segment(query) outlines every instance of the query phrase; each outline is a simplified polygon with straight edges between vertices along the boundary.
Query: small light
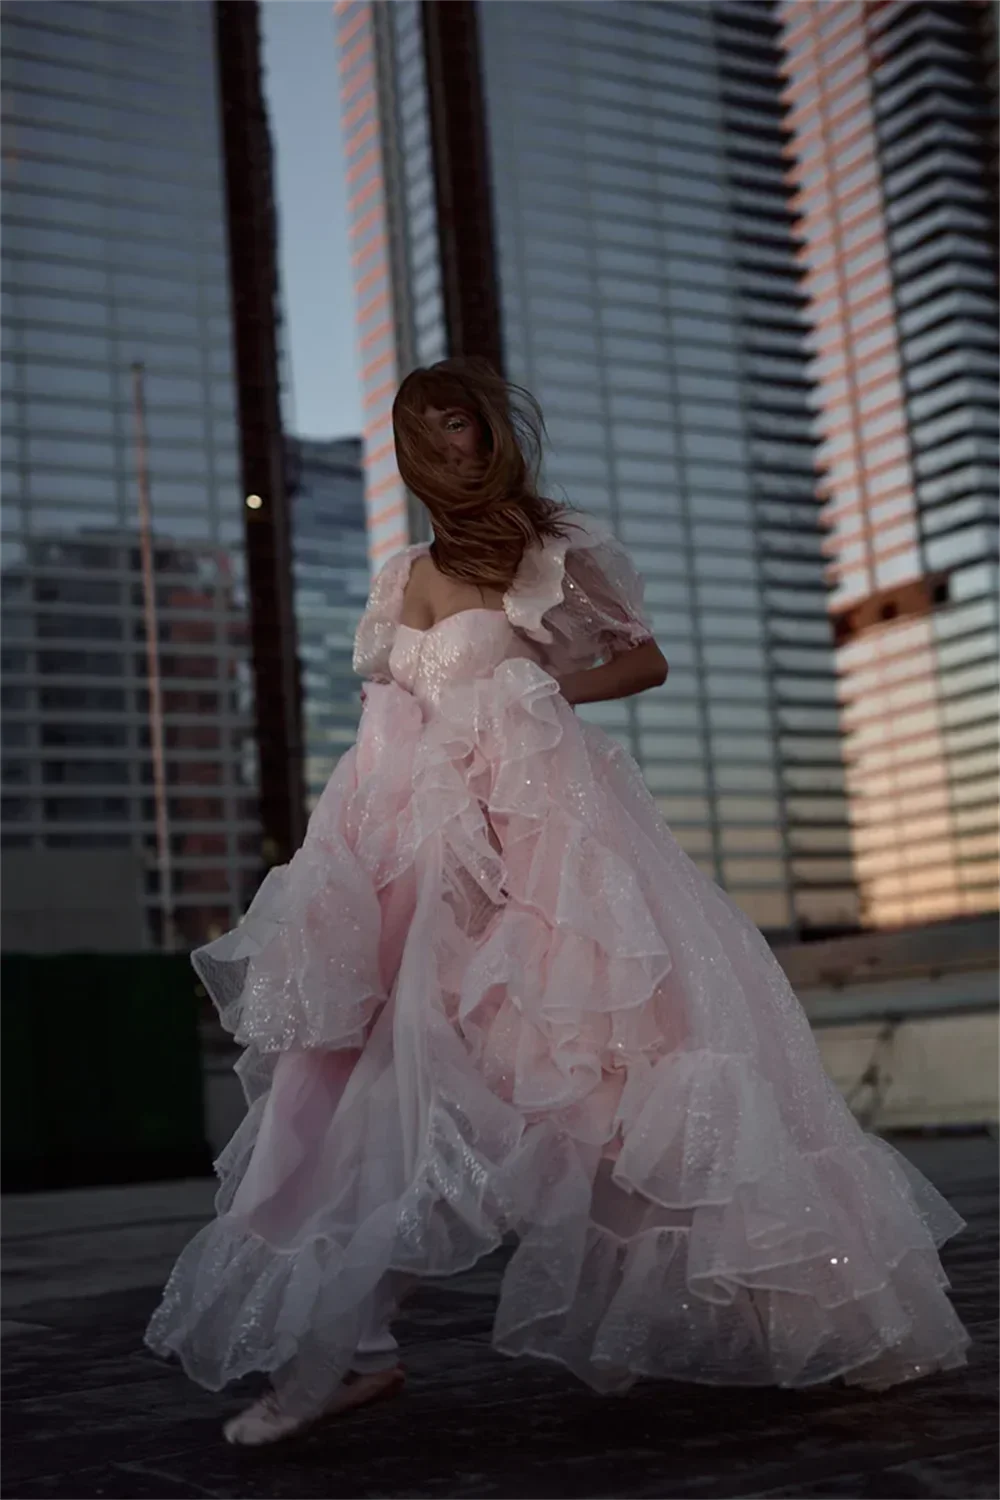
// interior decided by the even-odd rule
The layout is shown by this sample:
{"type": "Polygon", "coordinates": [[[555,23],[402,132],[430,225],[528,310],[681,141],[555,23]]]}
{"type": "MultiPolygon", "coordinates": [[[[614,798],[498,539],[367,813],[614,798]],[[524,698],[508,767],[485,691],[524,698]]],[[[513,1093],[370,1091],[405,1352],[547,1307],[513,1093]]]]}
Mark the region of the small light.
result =
{"type": "Polygon", "coordinates": [[[252,494],[246,497],[246,507],[252,510],[258,510],[262,508],[264,503],[261,497],[256,494],[252,494]]]}

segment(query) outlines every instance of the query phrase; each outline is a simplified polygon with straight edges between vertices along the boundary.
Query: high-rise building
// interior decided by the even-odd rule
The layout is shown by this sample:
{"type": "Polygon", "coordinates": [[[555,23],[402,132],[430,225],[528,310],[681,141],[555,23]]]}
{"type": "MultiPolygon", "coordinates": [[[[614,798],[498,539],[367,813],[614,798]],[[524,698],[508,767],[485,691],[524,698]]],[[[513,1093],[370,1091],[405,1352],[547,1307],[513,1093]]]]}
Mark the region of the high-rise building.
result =
{"type": "MultiPolygon", "coordinates": [[[[29,3],[13,0],[3,10],[3,843],[42,890],[94,879],[86,858],[119,850],[144,869],[146,943],[188,947],[236,920],[269,852],[285,852],[301,826],[294,659],[276,355],[273,214],[253,4],[29,3]]],[[[24,936],[7,923],[4,945],[18,947],[24,936]]],[[[46,923],[30,924],[44,947],[46,923]]]]}
{"type": "Polygon", "coordinates": [[[329,441],[288,439],[288,484],[291,506],[296,611],[301,667],[305,754],[305,782],[310,808],[314,806],[339,758],[355,739],[360,715],[360,685],[352,668],[353,637],[366,601],[369,585],[361,440],[355,437],[329,441]]]}
{"type": "Polygon", "coordinates": [[[485,354],[539,397],[549,422],[546,487],[608,521],[641,561],[653,620],[672,666],[668,687],[633,701],[598,706],[593,716],[628,744],[683,847],[767,929],[848,927],[856,920],[808,399],[804,310],[784,167],[778,20],[770,4],[438,0],[432,4],[347,0],[337,7],[343,111],[364,387],[368,522],[372,557],[377,563],[420,530],[393,463],[390,406],[395,385],[408,368],[450,354],[485,354]]]}
{"type": "Polygon", "coordinates": [[[866,922],[886,926],[985,910],[997,905],[996,686],[997,682],[998,346],[995,9],[992,5],[788,0],[781,8],[794,183],[810,302],[813,364],[834,615],[842,676],[842,696],[857,866],[866,922]]]}

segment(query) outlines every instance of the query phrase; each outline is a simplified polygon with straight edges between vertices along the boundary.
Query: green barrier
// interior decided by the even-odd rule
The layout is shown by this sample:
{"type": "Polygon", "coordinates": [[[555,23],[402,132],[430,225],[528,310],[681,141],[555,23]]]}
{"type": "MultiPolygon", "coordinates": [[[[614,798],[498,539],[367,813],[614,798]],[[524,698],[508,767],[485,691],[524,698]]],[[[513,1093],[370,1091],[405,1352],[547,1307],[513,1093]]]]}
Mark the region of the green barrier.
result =
{"type": "Polygon", "coordinates": [[[197,982],[186,955],[4,955],[0,959],[2,1063],[2,1187],[6,1191],[148,1181],[210,1172],[210,1154],[205,1139],[197,982]]]}

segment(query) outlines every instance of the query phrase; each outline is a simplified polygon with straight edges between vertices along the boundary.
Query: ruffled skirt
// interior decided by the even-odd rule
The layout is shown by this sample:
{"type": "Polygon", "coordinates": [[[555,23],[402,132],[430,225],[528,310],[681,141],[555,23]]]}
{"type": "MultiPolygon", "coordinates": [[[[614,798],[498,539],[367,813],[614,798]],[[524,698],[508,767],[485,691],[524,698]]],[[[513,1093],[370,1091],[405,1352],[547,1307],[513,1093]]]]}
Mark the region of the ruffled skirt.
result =
{"type": "Polygon", "coordinates": [[[598,1392],[622,1391],[642,1375],[725,1384],[809,1385],[839,1377],[875,1388],[964,1362],[968,1339],[951,1306],[937,1250],[962,1222],[925,1179],[888,1145],[862,1133],[823,1070],[806,1018],[760,933],[686,857],[666,829],[632,761],[612,739],[578,720],[541,668],[516,659],[486,678],[453,687],[431,717],[398,685],[371,685],[358,743],[335,770],[295,859],[268,876],[240,927],[194,955],[198,972],[244,1052],[239,1068],[250,1109],[219,1163],[218,1217],[182,1253],[146,1337],[155,1350],[179,1355],[191,1376],[212,1390],[252,1371],[272,1371],[304,1412],[325,1401],[348,1368],[378,1287],[389,1273],[441,1278],[467,1267],[516,1233],[493,1330],[498,1350],[560,1361],[598,1392]]]}

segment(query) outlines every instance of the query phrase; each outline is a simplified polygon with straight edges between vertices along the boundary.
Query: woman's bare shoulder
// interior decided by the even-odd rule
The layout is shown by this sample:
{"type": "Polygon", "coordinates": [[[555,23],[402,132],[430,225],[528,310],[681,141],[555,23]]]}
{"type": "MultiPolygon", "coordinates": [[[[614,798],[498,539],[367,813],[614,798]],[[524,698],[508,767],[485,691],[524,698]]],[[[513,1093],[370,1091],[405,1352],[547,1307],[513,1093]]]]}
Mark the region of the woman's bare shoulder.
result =
{"type": "Polygon", "coordinates": [[[402,624],[423,630],[433,624],[434,616],[433,592],[435,579],[439,576],[431,558],[426,552],[415,557],[410,568],[403,596],[400,618],[402,624]]]}
{"type": "Polygon", "coordinates": [[[486,607],[502,607],[503,594],[499,589],[453,579],[441,573],[430,554],[424,553],[415,559],[410,571],[402,607],[401,622],[413,628],[422,629],[430,628],[445,617],[467,608],[486,607]]]}

